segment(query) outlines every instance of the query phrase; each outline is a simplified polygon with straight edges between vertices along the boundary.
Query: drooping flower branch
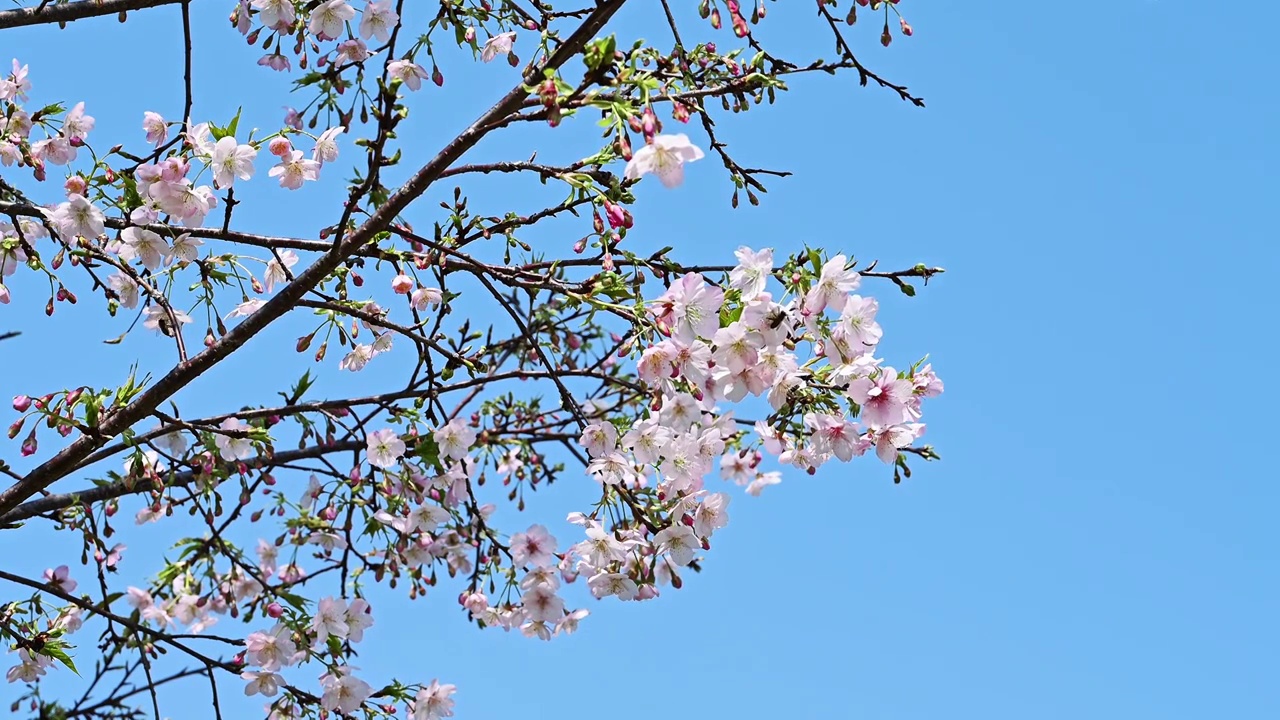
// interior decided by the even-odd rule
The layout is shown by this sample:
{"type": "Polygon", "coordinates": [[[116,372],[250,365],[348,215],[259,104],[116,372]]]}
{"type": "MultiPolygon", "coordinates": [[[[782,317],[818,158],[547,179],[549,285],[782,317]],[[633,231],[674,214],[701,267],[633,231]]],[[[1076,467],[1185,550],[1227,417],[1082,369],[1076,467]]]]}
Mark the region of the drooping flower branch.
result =
{"type": "MultiPolygon", "coordinates": [[[[0,632],[14,654],[6,679],[27,689],[14,708],[42,717],[130,718],[138,707],[160,716],[155,686],[197,679],[208,686],[219,713],[218,688],[231,681],[244,695],[265,697],[268,718],[409,715],[424,720],[453,715],[455,687],[438,679],[414,684],[365,676],[351,661],[393,591],[419,599],[438,584],[449,587],[472,623],[545,639],[573,632],[589,617],[588,598],[648,601],[679,587],[714,556],[713,535],[728,523],[735,484],[753,496],[782,481],[785,466],[810,472],[873,453],[896,481],[911,475],[909,460],[937,457],[922,438],[924,402],[944,387],[925,359],[884,360],[873,281],[911,294],[943,270],[922,265],[888,273],[836,249],[808,248],[783,258],[761,241],[724,249],[725,265],[688,266],[669,248],[647,255],[631,251],[647,220],[635,189],[653,181],[677,193],[689,174],[725,168],[737,200],[759,204],[765,179],[787,173],[740,166],[717,136],[713,113],[777,100],[791,74],[850,71],[920,105],[919,99],[868,70],[854,55],[828,0],[818,1],[818,27],[829,29],[839,60],[800,63],[773,56],[754,33],[769,5],[722,0],[652,6],[673,37],[671,51],[604,32],[626,0],[571,5],[464,0],[425,9],[393,0],[238,0],[227,33],[263,50],[257,71],[291,73],[305,101],[264,132],[234,118],[201,118],[188,81],[180,117],[140,106],[136,134],[107,148],[85,103],[48,102],[39,68],[13,60],[0,88],[0,304],[16,307],[37,296],[49,318],[105,310],[115,338],[167,359],[151,376],[132,368],[116,386],[20,387],[12,401],[11,454],[0,453],[0,533],[43,527],[78,538],[84,567],[59,561],[32,579],[4,569],[0,632]],[[420,95],[443,83],[450,63],[508,62],[511,90],[395,188],[383,173],[426,142],[401,125],[420,95]],[[278,356],[307,368],[279,399],[196,418],[178,413],[191,388],[268,327],[305,328],[278,356]],[[605,129],[605,142],[591,157],[561,161],[466,162],[471,147],[504,128],[533,121],[570,133],[583,113],[605,129]],[[302,192],[336,177],[333,165],[362,152],[343,207],[328,218],[299,217],[288,238],[241,230],[246,207],[263,206],[270,192],[302,192]],[[437,209],[415,202],[441,180],[493,173],[532,176],[565,192],[559,203],[484,211],[494,200],[459,186],[437,209]],[[129,547],[115,539],[178,513],[197,518],[204,532],[178,539],[162,568],[132,574],[129,547]],[[376,373],[380,381],[411,365],[377,394],[313,400],[316,374],[376,373]],[[42,695],[42,677],[78,663],[87,685],[80,700],[42,695]],[[556,481],[580,483],[582,503],[570,512],[535,502],[536,491],[556,481]],[[101,629],[98,656],[75,634],[90,622],[101,629]],[[545,518],[502,528],[508,513],[531,508],[545,518]],[[694,28],[724,41],[692,43],[694,28]]],[[[0,11],[0,28],[75,21],[173,4],[164,0],[93,0],[0,11]]],[[[852,5],[884,13],[883,45],[899,2],[852,5]]],[[[192,59],[189,8],[182,2],[187,62],[192,59]]]]}

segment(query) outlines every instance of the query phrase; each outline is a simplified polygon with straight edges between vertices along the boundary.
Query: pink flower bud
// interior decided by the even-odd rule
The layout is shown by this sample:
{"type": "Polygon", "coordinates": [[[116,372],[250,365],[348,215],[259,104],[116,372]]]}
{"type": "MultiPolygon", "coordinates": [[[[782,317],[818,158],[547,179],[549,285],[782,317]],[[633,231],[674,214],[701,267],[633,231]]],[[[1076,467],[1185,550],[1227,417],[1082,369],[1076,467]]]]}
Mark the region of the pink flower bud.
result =
{"type": "Polygon", "coordinates": [[[399,274],[393,278],[391,285],[394,292],[398,294],[407,294],[411,292],[414,286],[414,282],[412,278],[407,275],[399,274]]]}
{"type": "Polygon", "coordinates": [[[268,150],[271,155],[279,157],[283,157],[292,152],[293,148],[291,143],[286,137],[278,136],[270,141],[268,145],[268,150]]]}
{"type": "Polygon", "coordinates": [[[25,395],[18,395],[14,397],[12,405],[14,410],[21,412],[26,412],[31,407],[32,401],[30,397],[25,395]]]}
{"type": "Polygon", "coordinates": [[[64,184],[64,188],[68,196],[74,194],[83,195],[87,195],[87,182],[81,175],[73,175],[68,177],[64,184]]]}
{"type": "Polygon", "coordinates": [[[277,619],[283,615],[283,610],[282,606],[275,602],[271,602],[266,608],[266,612],[269,617],[277,619]]]}
{"type": "Polygon", "coordinates": [[[468,26],[465,31],[464,36],[465,41],[469,43],[474,42],[476,38],[476,29],[472,26],[468,26]]]}
{"type": "Polygon", "coordinates": [[[615,228],[623,227],[626,221],[626,214],[624,209],[619,205],[606,201],[604,207],[607,219],[611,228],[615,228]]]}
{"type": "Polygon", "coordinates": [[[38,448],[38,442],[36,436],[36,430],[33,426],[33,429],[22,443],[20,449],[22,457],[28,457],[34,454],[38,448]]]}

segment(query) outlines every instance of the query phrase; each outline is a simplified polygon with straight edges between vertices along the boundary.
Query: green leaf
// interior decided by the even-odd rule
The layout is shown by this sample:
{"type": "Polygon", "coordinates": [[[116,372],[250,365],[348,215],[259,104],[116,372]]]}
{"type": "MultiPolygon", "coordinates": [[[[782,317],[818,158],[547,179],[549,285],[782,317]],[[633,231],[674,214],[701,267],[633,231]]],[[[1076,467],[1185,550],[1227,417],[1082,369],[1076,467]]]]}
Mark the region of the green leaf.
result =
{"type": "Polygon", "coordinates": [[[242,107],[239,107],[236,114],[226,129],[227,135],[233,137],[236,135],[237,130],[242,111],[242,107]]]}
{"type": "Polygon", "coordinates": [[[52,641],[46,643],[41,651],[41,654],[54,658],[62,663],[78,676],[79,674],[72,660],[63,649],[66,644],[59,641],[52,641]]]}
{"type": "Polygon", "coordinates": [[[443,468],[440,466],[439,453],[439,448],[434,438],[430,433],[419,437],[415,447],[415,454],[424,462],[434,467],[443,472],[443,468]]]}

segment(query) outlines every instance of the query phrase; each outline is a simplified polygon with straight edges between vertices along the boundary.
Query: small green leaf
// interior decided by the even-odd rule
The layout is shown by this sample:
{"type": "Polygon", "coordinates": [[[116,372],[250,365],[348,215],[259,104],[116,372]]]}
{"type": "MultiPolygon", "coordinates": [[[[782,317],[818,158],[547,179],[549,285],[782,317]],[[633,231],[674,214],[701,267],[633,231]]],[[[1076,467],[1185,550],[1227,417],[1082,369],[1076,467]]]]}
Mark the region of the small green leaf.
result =
{"type": "Polygon", "coordinates": [[[61,662],[74,673],[79,677],[79,674],[72,660],[62,648],[66,645],[59,641],[52,641],[46,643],[40,652],[61,662]]]}

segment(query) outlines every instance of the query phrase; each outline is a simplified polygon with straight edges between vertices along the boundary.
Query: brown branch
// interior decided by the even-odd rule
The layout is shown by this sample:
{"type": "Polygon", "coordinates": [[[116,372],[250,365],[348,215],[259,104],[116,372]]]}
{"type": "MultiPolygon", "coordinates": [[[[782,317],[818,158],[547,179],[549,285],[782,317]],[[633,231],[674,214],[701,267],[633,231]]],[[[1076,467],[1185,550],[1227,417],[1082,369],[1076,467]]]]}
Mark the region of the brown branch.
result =
{"type": "Polygon", "coordinates": [[[623,5],[627,0],[601,0],[591,14],[540,67],[532,68],[523,80],[422,167],[355,231],[335,245],[334,250],[316,261],[262,307],[201,353],[178,365],[132,403],[104,418],[95,436],[82,436],[0,494],[0,513],[6,513],[74,470],[81,460],[114,436],[146,417],[164,402],[235,351],[289,310],[306,294],[337,268],[345,258],[368,242],[435,182],[440,175],[482,139],[492,124],[518,110],[545,69],[557,69],[579,53],[582,49],[623,5]]]}
{"type": "Polygon", "coordinates": [[[0,11],[0,30],[10,28],[53,23],[64,23],[92,17],[116,15],[129,11],[182,3],[184,5],[191,0],[81,0],[77,2],[54,5],[43,3],[36,7],[0,11]]]}
{"type": "MultiPolygon", "coordinates": [[[[155,489],[155,484],[150,479],[115,482],[75,492],[50,495],[21,505],[0,517],[0,527],[8,526],[48,512],[64,509],[79,504],[88,505],[129,495],[144,493],[155,489]]],[[[245,462],[249,467],[254,468],[283,464],[306,459],[310,459],[329,453],[355,450],[365,446],[365,442],[349,441],[330,445],[315,445],[302,450],[286,451],[260,456],[245,462]]],[[[163,483],[165,488],[181,487],[194,482],[199,476],[195,471],[185,471],[166,478],[163,483]]]]}

